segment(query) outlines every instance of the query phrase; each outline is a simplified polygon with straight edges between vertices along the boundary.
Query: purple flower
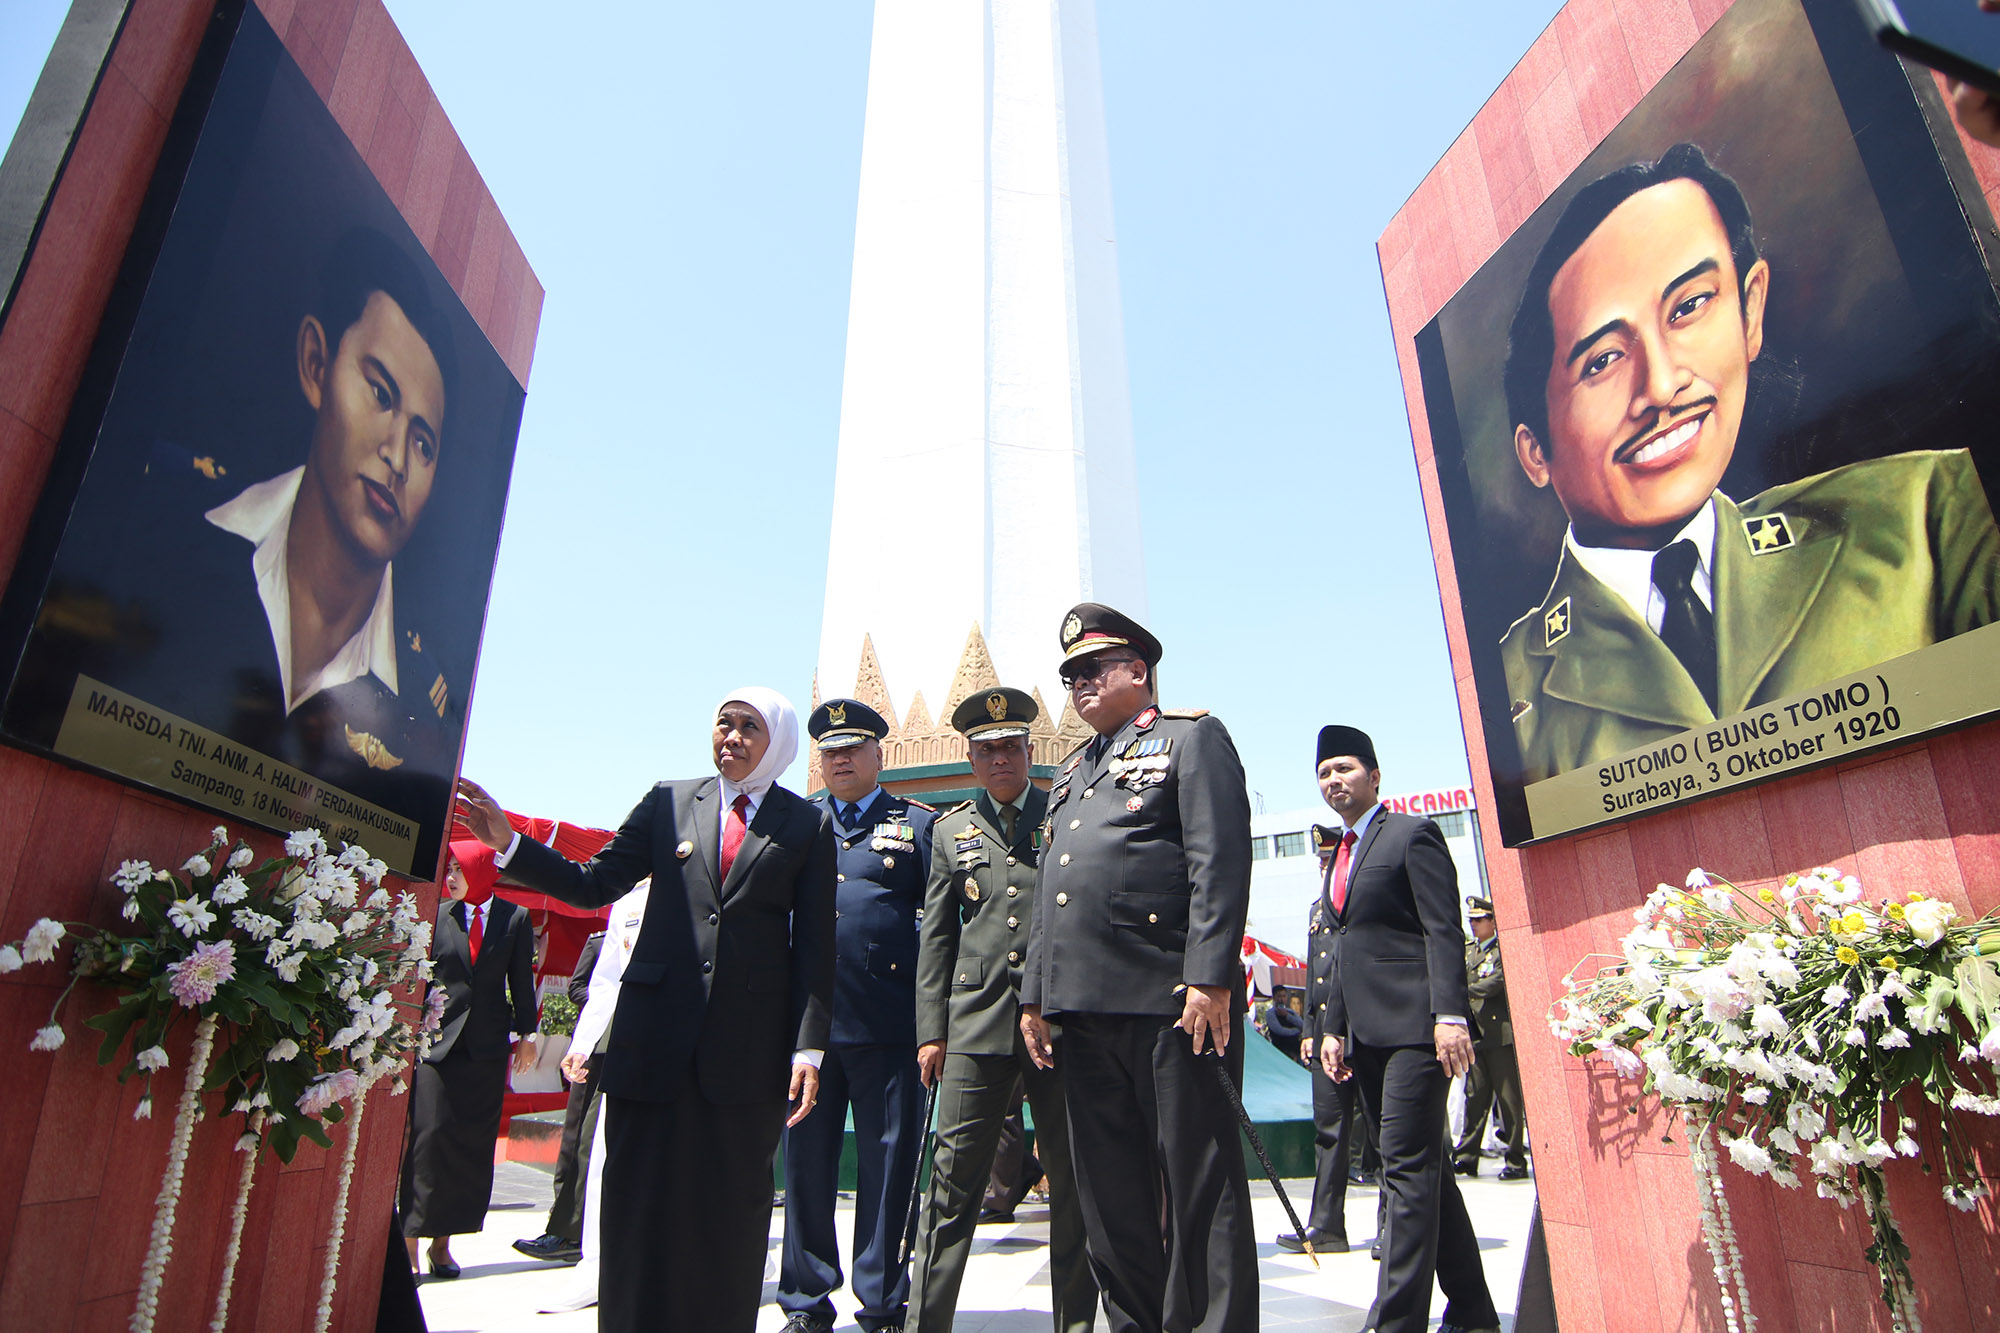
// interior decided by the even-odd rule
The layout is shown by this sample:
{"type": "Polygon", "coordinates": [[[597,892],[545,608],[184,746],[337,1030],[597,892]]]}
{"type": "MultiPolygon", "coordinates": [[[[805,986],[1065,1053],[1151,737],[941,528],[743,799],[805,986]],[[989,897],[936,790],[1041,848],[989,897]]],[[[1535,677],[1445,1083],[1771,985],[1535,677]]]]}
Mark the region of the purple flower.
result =
{"type": "Polygon", "coordinates": [[[189,956],[168,966],[170,992],[185,1006],[194,1007],[212,1000],[220,986],[232,979],[235,973],[233,943],[226,939],[219,942],[199,944],[189,956]]]}

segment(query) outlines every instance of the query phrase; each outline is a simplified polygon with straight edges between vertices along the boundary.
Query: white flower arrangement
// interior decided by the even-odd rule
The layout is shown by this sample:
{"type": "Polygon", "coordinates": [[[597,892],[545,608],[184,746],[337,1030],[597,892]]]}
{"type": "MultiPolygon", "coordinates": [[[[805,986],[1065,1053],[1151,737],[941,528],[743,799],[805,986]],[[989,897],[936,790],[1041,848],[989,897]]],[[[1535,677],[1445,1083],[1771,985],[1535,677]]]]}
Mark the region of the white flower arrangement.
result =
{"type": "Polygon", "coordinates": [[[1704,1230],[1722,1293],[1724,1323],[1734,1333],[1754,1327],[1719,1169],[1718,1143],[1736,1167],[1796,1189],[1810,1176],[1820,1196],[1847,1206],[1859,1197],[1869,1216],[1872,1242],[1864,1252],[1880,1273],[1883,1299],[1898,1333],[1921,1328],[1907,1248],[1890,1210],[1882,1168],[1893,1158],[1923,1155],[1898,1099],[1913,1091],[1940,1109],[1942,1193],[1955,1207],[1971,1211],[1988,1191],[1954,1127],[1954,1112],[2000,1114],[1995,1071],[2000,1054],[2000,920],[1960,923],[1953,904],[1917,893],[1869,903],[1857,878],[1822,867],[1750,894],[1697,868],[1681,889],[1661,884],[1634,913],[1636,928],[1622,943],[1622,955],[1580,982],[1573,971],[1550,1016],[1551,1030],[1579,1056],[1601,1056],[1622,1076],[1636,1076],[1687,1120],[1704,1230]]]}
{"type": "MultiPolygon", "coordinates": [[[[121,991],[117,1006],[85,1022],[104,1033],[98,1063],[109,1064],[131,1043],[119,1077],[147,1079],[134,1116],[151,1116],[151,1078],[169,1065],[165,1038],[183,1016],[197,1023],[132,1321],[132,1333],[147,1333],[156,1319],[188,1148],[204,1091],[220,1091],[213,1111],[250,1117],[237,1146],[248,1153],[232,1215],[232,1234],[212,1328],[223,1329],[256,1158],[265,1144],[290,1162],[302,1137],[331,1148],[327,1126],[358,1115],[367,1088],[426,1052],[438,1021],[414,991],[429,976],[429,929],[412,893],[391,894],[382,884],[388,867],[352,844],[333,855],[318,830],[298,831],[285,841],[286,854],[253,866],[257,855],[218,826],[208,847],[186,860],[178,873],[127,859],[110,878],[123,897],[120,918],[138,925],[139,934],[42,918],[17,943],[0,945],[0,972],[54,960],[63,941],[76,940],[70,980],[29,1049],[54,1052],[67,1040],[59,1012],[78,980],[97,980],[121,991]]],[[[327,1283],[337,1265],[355,1137],[351,1126],[328,1255],[327,1283]]]]}

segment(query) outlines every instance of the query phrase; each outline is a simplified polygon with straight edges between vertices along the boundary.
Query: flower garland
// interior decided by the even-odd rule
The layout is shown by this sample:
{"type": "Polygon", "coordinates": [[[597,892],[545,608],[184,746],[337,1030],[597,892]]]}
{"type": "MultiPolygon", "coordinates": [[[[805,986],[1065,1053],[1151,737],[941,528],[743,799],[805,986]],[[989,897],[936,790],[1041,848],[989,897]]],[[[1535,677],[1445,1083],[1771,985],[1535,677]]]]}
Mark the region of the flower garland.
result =
{"type": "MultiPolygon", "coordinates": [[[[246,1115],[249,1130],[236,1143],[248,1156],[240,1176],[211,1333],[224,1330],[257,1157],[266,1143],[289,1162],[302,1138],[332,1147],[325,1127],[342,1121],[350,1097],[357,1122],[365,1090],[426,1052],[440,1021],[438,994],[421,1004],[411,992],[431,978],[431,929],[411,892],[393,895],[382,885],[388,867],[355,844],[333,851],[316,829],[292,833],[279,856],[257,864],[254,851],[218,825],[208,846],[173,871],[126,859],[110,879],[124,898],[120,914],[139,934],[40,918],[20,941],[0,945],[0,974],[55,960],[65,939],[76,939],[69,978],[29,1049],[53,1053],[65,1044],[61,1010],[80,979],[98,980],[123,992],[116,1006],[85,1021],[105,1034],[98,1061],[108,1065],[130,1038],[131,1054],[118,1077],[145,1076],[147,1087],[133,1114],[142,1120],[152,1114],[151,1079],[169,1063],[163,1040],[176,1022],[191,1011],[198,1023],[130,1326],[132,1333],[149,1333],[156,1320],[188,1151],[206,1083],[223,1091],[216,1113],[246,1115]]],[[[331,1236],[319,1327],[325,1329],[347,1208],[356,1137],[350,1131],[331,1236]]]]}
{"type": "Polygon", "coordinates": [[[337,1273],[343,1243],[350,1187],[354,1169],[366,1097],[373,1084],[372,1078],[356,1092],[341,1162],[332,1227],[328,1242],[319,1302],[315,1318],[314,1333],[326,1333],[330,1325],[337,1273]]]}
{"type": "Polygon", "coordinates": [[[213,1014],[204,1017],[195,1029],[183,1091],[177,1109],[172,1140],[157,1202],[148,1248],[142,1266],[134,1312],[129,1323],[130,1333],[151,1333],[158,1315],[158,1296],[171,1248],[171,1238],[184,1176],[185,1164],[198,1112],[203,1080],[211,1057],[217,1021],[213,1014]]]}
{"type": "Polygon", "coordinates": [[[261,1151],[264,1114],[258,1111],[251,1118],[252,1128],[237,1141],[236,1150],[243,1153],[245,1158],[231,1212],[230,1229],[215,1310],[210,1323],[210,1333],[225,1333],[235,1273],[248,1211],[248,1201],[261,1151]]]}
{"type": "Polygon", "coordinates": [[[1720,1147],[1737,1167],[1796,1189],[1809,1174],[1821,1196],[1847,1207],[1859,1196],[1870,1218],[1872,1242],[1863,1252],[1881,1277],[1883,1300],[1899,1333],[1918,1333],[1921,1324],[1908,1250],[1889,1206],[1883,1166],[1894,1157],[1919,1157],[1923,1152],[1897,1100],[1912,1090],[1939,1109],[1943,1194],[1955,1207],[1970,1211],[1989,1190],[1954,1127],[1956,1113],[2000,1114],[1995,1088],[2000,1051],[2000,919],[1961,923],[1953,904],[1918,893],[1870,901],[1857,878],[1821,867],[1751,894],[1696,868],[1681,889],[1661,884],[1634,914],[1636,928],[1621,942],[1621,956],[1581,982],[1571,972],[1549,1026],[1578,1056],[1602,1058],[1682,1112],[1692,1131],[1690,1156],[1703,1202],[1703,1223],[1730,1329],[1755,1327],[1719,1174],[1720,1147]]]}

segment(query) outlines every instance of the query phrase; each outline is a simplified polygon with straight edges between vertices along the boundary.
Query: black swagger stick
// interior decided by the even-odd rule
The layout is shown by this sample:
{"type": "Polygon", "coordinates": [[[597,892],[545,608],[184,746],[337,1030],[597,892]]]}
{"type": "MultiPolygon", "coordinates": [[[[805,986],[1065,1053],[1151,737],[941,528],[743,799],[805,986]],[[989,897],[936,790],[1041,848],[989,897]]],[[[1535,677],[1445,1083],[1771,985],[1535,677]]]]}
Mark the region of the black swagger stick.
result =
{"type": "Polygon", "coordinates": [[[1211,1067],[1227,1099],[1235,1111],[1240,1125],[1257,1155],[1281,1203],[1315,1268],[1320,1266],[1306,1227],[1302,1223],[1280,1180],[1274,1165],[1242,1101],[1219,1050],[1211,1042],[1210,1051],[1218,1057],[1216,1063],[1211,1067]]]}
{"type": "Polygon", "coordinates": [[[934,1114],[942,1072],[942,1068],[928,1090],[924,1118],[925,1134],[917,1168],[912,1185],[912,1192],[905,1230],[898,1261],[899,1265],[907,1263],[913,1253],[920,1214],[925,1163],[929,1160],[934,1139],[934,1114]]]}

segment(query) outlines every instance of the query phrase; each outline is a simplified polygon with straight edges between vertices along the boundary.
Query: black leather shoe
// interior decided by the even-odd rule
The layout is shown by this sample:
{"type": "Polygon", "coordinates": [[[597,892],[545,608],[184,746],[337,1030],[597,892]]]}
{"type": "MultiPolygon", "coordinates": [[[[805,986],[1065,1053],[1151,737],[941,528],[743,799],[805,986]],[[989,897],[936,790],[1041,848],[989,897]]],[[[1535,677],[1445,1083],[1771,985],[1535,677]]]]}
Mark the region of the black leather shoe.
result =
{"type": "Polygon", "coordinates": [[[1373,1184],[1373,1180],[1358,1169],[1350,1169],[1347,1178],[1350,1185],[1359,1186],[1365,1186],[1373,1184]]]}
{"type": "Polygon", "coordinates": [[[1478,1177],[1478,1163],[1476,1159],[1471,1161],[1455,1161],[1452,1167],[1454,1174],[1467,1177],[1478,1177]]]}
{"type": "Polygon", "coordinates": [[[461,1274],[461,1266],[449,1258],[430,1258],[428,1262],[431,1275],[436,1279],[445,1280],[457,1279],[461,1274]]]}
{"type": "Polygon", "coordinates": [[[782,1333],[831,1333],[833,1322],[832,1316],[806,1311],[791,1313],[782,1333]]]}
{"type": "Polygon", "coordinates": [[[1370,1254],[1371,1259],[1378,1261],[1382,1260],[1383,1256],[1381,1245],[1378,1240],[1371,1245],[1370,1254]]]}
{"type": "Polygon", "coordinates": [[[1497,1325],[1482,1326],[1477,1328],[1451,1323],[1441,1323],[1436,1333],[1500,1333],[1497,1325]]]}
{"type": "Polygon", "coordinates": [[[532,1259],[571,1263],[579,1261],[582,1255],[580,1244],[554,1233],[545,1233],[537,1238],[515,1240],[511,1246],[518,1252],[532,1259]]]}
{"type": "MultiPolygon", "coordinates": [[[[1346,1238],[1310,1230],[1308,1234],[1316,1253],[1325,1254],[1348,1253],[1350,1246],[1346,1238]]],[[[1296,1233],[1282,1233],[1275,1238],[1275,1243],[1280,1249],[1293,1253],[1305,1253],[1304,1240],[1296,1233]]]]}
{"type": "Polygon", "coordinates": [[[1528,1178],[1530,1172],[1526,1166],[1519,1166],[1507,1165],[1502,1168],[1498,1175],[1498,1179],[1502,1181],[1510,1181],[1528,1178]]]}
{"type": "Polygon", "coordinates": [[[1004,1211],[997,1209],[983,1209],[977,1218],[976,1225],[982,1225],[1000,1223],[1011,1223],[1015,1221],[1015,1213],[1011,1211],[1004,1211]]]}

